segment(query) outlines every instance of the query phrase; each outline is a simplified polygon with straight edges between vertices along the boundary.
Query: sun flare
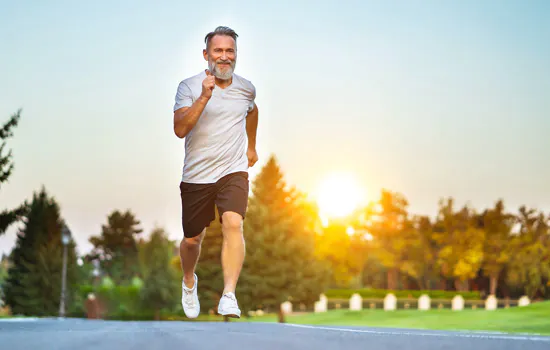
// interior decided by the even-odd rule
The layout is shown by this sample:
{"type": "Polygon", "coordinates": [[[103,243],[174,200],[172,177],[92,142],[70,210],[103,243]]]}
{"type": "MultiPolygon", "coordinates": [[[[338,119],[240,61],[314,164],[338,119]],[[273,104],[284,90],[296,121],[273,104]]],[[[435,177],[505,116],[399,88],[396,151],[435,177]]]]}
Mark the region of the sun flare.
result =
{"type": "Polygon", "coordinates": [[[317,188],[316,199],[320,212],[321,218],[325,224],[331,218],[339,218],[344,217],[350,214],[360,205],[364,202],[365,196],[364,190],[357,182],[355,178],[352,174],[344,173],[334,173],[325,177],[319,184],[317,188]]]}

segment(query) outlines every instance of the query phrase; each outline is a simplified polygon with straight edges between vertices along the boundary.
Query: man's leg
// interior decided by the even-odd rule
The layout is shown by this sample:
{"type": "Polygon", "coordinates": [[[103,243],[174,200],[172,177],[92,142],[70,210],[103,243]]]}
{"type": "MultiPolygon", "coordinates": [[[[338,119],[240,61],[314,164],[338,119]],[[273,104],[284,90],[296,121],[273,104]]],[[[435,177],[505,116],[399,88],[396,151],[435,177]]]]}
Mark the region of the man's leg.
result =
{"type": "Polygon", "coordinates": [[[194,277],[195,269],[200,255],[201,249],[201,244],[205,234],[206,230],[205,228],[199,235],[191,238],[185,238],[181,241],[180,246],[180,260],[184,278],[184,284],[189,288],[193,288],[195,282],[194,277]]]}
{"type": "Polygon", "coordinates": [[[223,294],[230,292],[235,293],[235,291],[244,260],[245,254],[245,243],[243,233],[243,220],[241,215],[234,212],[228,211],[223,213],[222,218],[222,223],[223,241],[221,258],[224,276],[224,289],[223,294]]]}
{"type": "Polygon", "coordinates": [[[223,240],[221,257],[224,276],[224,289],[223,294],[218,305],[218,313],[225,316],[232,317],[240,317],[241,313],[235,294],[236,287],[243,264],[245,256],[245,244],[243,232],[243,222],[246,214],[249,186],[247,173],[237,173],[227,177],[220,184],[220,188],[216,200],[222,223],[223,240]]]}
{"type": "Polygon", "coordinates": [[[200,310],[200,304],[198,296],[198,278],[195,273],[195,268],[199,259],[202,240],[205,234],[206,228],[215,217],[215,209],[214,200],[216,192],[216,186],[212,184],[195,184],[180,182],[180,188],[182,207],[182,225],[184,237],[180,244],[180,261],[184,276],[182,283],[182,306],[187,317],[192,318],[198,317],[200,310]]]}

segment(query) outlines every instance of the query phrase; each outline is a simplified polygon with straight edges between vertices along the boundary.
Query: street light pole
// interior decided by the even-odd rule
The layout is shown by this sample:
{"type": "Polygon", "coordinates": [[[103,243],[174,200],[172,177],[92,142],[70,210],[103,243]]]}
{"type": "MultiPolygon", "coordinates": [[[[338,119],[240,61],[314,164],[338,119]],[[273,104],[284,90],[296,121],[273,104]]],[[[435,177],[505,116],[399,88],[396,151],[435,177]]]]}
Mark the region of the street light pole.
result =
{"type": "Polygon", "coordinates": [[[59,317],[65,317],[65,306],[66,284],[67,262],[67,246],[70,241],[71,232],[66,225],[64,225],[62,231],[63,255],[62,279],[61,296],[59,311],[59,317]]]}

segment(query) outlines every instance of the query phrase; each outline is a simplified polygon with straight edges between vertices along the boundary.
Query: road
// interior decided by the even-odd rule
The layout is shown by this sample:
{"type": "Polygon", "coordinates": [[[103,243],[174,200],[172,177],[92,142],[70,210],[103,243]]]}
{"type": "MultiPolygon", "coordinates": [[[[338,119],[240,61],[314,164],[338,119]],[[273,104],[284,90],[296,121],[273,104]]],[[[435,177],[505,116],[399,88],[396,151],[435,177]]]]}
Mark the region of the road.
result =
{"type": "Polygon", "coordinates": [[[141,349],[153,350],[157,349],[244,350],[252,349],[281,350],[326,349],[401,349],[424,350],[429,349],[462,350],[466,349],[501,350],[525,349],[534,350],[550,349],[550,336],[511,335],[496,333],[430,331],[380,328],[313,326],[271,323],[221,322],[206,323],[200,322],[125,322],[94,320],[74,319],[0,320],[0,349],[5,350],[33,349],[80,350],[95,349],[106,350],[141,349]]]}

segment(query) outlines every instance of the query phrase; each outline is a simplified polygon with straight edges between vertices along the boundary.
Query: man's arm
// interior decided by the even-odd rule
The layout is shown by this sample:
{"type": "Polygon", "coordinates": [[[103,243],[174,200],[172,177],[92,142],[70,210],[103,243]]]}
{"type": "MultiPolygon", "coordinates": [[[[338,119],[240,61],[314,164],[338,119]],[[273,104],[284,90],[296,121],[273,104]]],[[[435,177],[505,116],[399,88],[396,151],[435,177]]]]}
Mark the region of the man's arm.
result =
{"type": "Polygon", "coordinates": [[[209,99],[205,97],[201,96],[193,103],[191,107],[184,107],[179,109],[174,112],[174,131],[176,135],[180,138],[184,138],[191,130],[195,126],[207,103],[209,99]]]}
{"type": "MultiPolygon", "coordinates": [[[[206,72],[207,77],[203,80],[202,87],[202,91],[200,97],[188,107],[183,107],[174,111],[174,133],[180,138],[184,138],[192,129],[196,124],[206,105],[212,96],[212,92],[215,86],[215,78],[208,69],[206,72]]],[[[189,89],[184,83],[181,90],[178,90],[177,99],[179,101],[185,101],[190,104],[191,98],[189,89]]]]}
{"type": "Polygon", "coordinates": [[[257,105],[254,103],[253,109],[247,114],[246,121],[246,129],[248,140],[248,149],[247,153],[249,161],[249,167],[252,167],[258,160],[258,156],[256,150],[256,137],[258,122],[258,117],[259,113],[257,105]]]}

